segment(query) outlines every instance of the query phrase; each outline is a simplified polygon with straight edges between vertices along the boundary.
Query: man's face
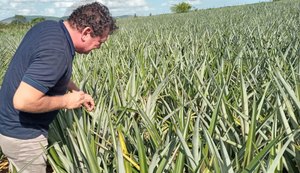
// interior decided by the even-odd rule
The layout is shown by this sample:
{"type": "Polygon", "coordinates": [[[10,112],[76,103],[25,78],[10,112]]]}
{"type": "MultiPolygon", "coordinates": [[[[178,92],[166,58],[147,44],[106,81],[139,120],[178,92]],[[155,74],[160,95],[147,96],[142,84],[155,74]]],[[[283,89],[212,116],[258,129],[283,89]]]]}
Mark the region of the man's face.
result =
{"type": "Polygon", "coordinates": [[[78,53],[82,53],[87,54],[94,49],[99,49],[101,47],[102,43],[103,43],[108,39],[109,35],[109,29],[106,29],[101,36],[98,36],[92,37],[91,34],[92,33],[86,34],[86,36],[82,45],[81,50],[78,50],[78,53]]]}

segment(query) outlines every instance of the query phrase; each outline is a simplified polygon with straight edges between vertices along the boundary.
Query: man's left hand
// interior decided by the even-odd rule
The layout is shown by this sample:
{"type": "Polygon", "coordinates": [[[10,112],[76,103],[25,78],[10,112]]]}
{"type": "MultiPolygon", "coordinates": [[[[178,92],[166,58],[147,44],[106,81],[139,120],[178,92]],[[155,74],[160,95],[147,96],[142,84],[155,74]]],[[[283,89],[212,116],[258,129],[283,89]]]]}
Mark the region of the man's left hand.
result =
{"type": "Polygon", "coordinates": [[[90,112],[94,110],[95,106],[94,100],[93,99],[89,94],[85,94],[84,102],[83,105],[86,109],[86,110],[90,112]]]}

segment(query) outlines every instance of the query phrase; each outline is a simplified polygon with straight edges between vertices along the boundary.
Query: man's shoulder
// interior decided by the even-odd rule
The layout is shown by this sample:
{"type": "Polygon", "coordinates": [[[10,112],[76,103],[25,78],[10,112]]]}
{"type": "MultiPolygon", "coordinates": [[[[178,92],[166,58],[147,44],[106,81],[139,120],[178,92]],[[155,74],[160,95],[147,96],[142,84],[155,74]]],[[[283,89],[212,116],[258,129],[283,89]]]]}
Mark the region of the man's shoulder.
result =
{"type": "Polygon", "coordinates": [[[47,20],[40,22],[33,26],[35,27],[39,27],[52,26],[59,26],[59,21],[50,20],[47,20]]]}
{"type": "Polygon", "coordinates": [[[26,35],[25,38],[28,42],[35,43],[36,43],[37,48],[39,47],[43,48],[56,47],[60,47],[67,42],[66,41],[66,40],[64,32],[60,25],[61,24],[57,21],[46,20],[48,21],[44,21],[37,24],[33,27],[30,30],[26,35]]]}
{"type": "Polygon", "coordinates": [[[38,23],[32,27],[29,31],[29,33],[34,34],[37,36],[39,36],[36,34],[39,34],[43,36],[43,37],[47,36],[51,37],[59,36],[57,35],[63,34],[62,30],[58,21],[48,20],[44,21],[43,21],[39,23],[38,23]]]}

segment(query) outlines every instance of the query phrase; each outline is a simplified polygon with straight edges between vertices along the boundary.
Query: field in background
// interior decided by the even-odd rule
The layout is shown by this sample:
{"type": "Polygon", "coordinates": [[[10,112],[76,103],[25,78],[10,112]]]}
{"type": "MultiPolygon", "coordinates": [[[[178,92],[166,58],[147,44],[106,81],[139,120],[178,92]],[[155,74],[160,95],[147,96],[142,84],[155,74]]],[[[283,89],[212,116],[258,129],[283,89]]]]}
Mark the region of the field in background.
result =
{"type": "MultiPolygon", "coordinates": [[[[59,172],[159,172],[222,172],[226,173],[243,172],[283,172],[296,173],[300,171],[300,140],[299,136],[300,92],[300,49],[299,45],[300,27],[300,1],[288,1],[284,2],[268,3],[196,11],[184,14],[176,14],[122,19],[118,20],[119,29],[102,48],[86,56],[77,54],[74,62],[73,79],[83,90],[93,95],[96,102],[96,110],[90,114],[83,110],[63,110],[51,126],[49,139],[50,143],[48,159],[54,171],[59,172]]],[[[3,29],[0,33],[0,84],[8,63],[28,27],[3,29]]]]}

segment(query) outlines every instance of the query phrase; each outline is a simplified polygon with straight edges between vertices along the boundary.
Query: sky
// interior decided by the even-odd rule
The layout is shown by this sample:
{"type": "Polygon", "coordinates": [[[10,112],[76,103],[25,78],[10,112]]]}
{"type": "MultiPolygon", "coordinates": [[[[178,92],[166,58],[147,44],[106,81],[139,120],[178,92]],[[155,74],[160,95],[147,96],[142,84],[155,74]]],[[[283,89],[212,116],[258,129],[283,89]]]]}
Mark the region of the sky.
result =
{"type": "Polygon", "coordinates": [[[153,15],[168,13],[171,13],[170,7],[174,5],[182,2],[186,2],[192,5],[193,9],[198,9],[217,8],[219,7],[249,4],[261,2],[267,2],[271,0],[123,0],[59,0],[0,0],[0,21],[7,18],[17,15],[32,15],[53,16],[58,17],[67,16],[77,7],[84,3],[92,2],[97,1],[107,6],[113,16],[129,15],[146,16],[150,15],[150,13],[153,15]]]}

